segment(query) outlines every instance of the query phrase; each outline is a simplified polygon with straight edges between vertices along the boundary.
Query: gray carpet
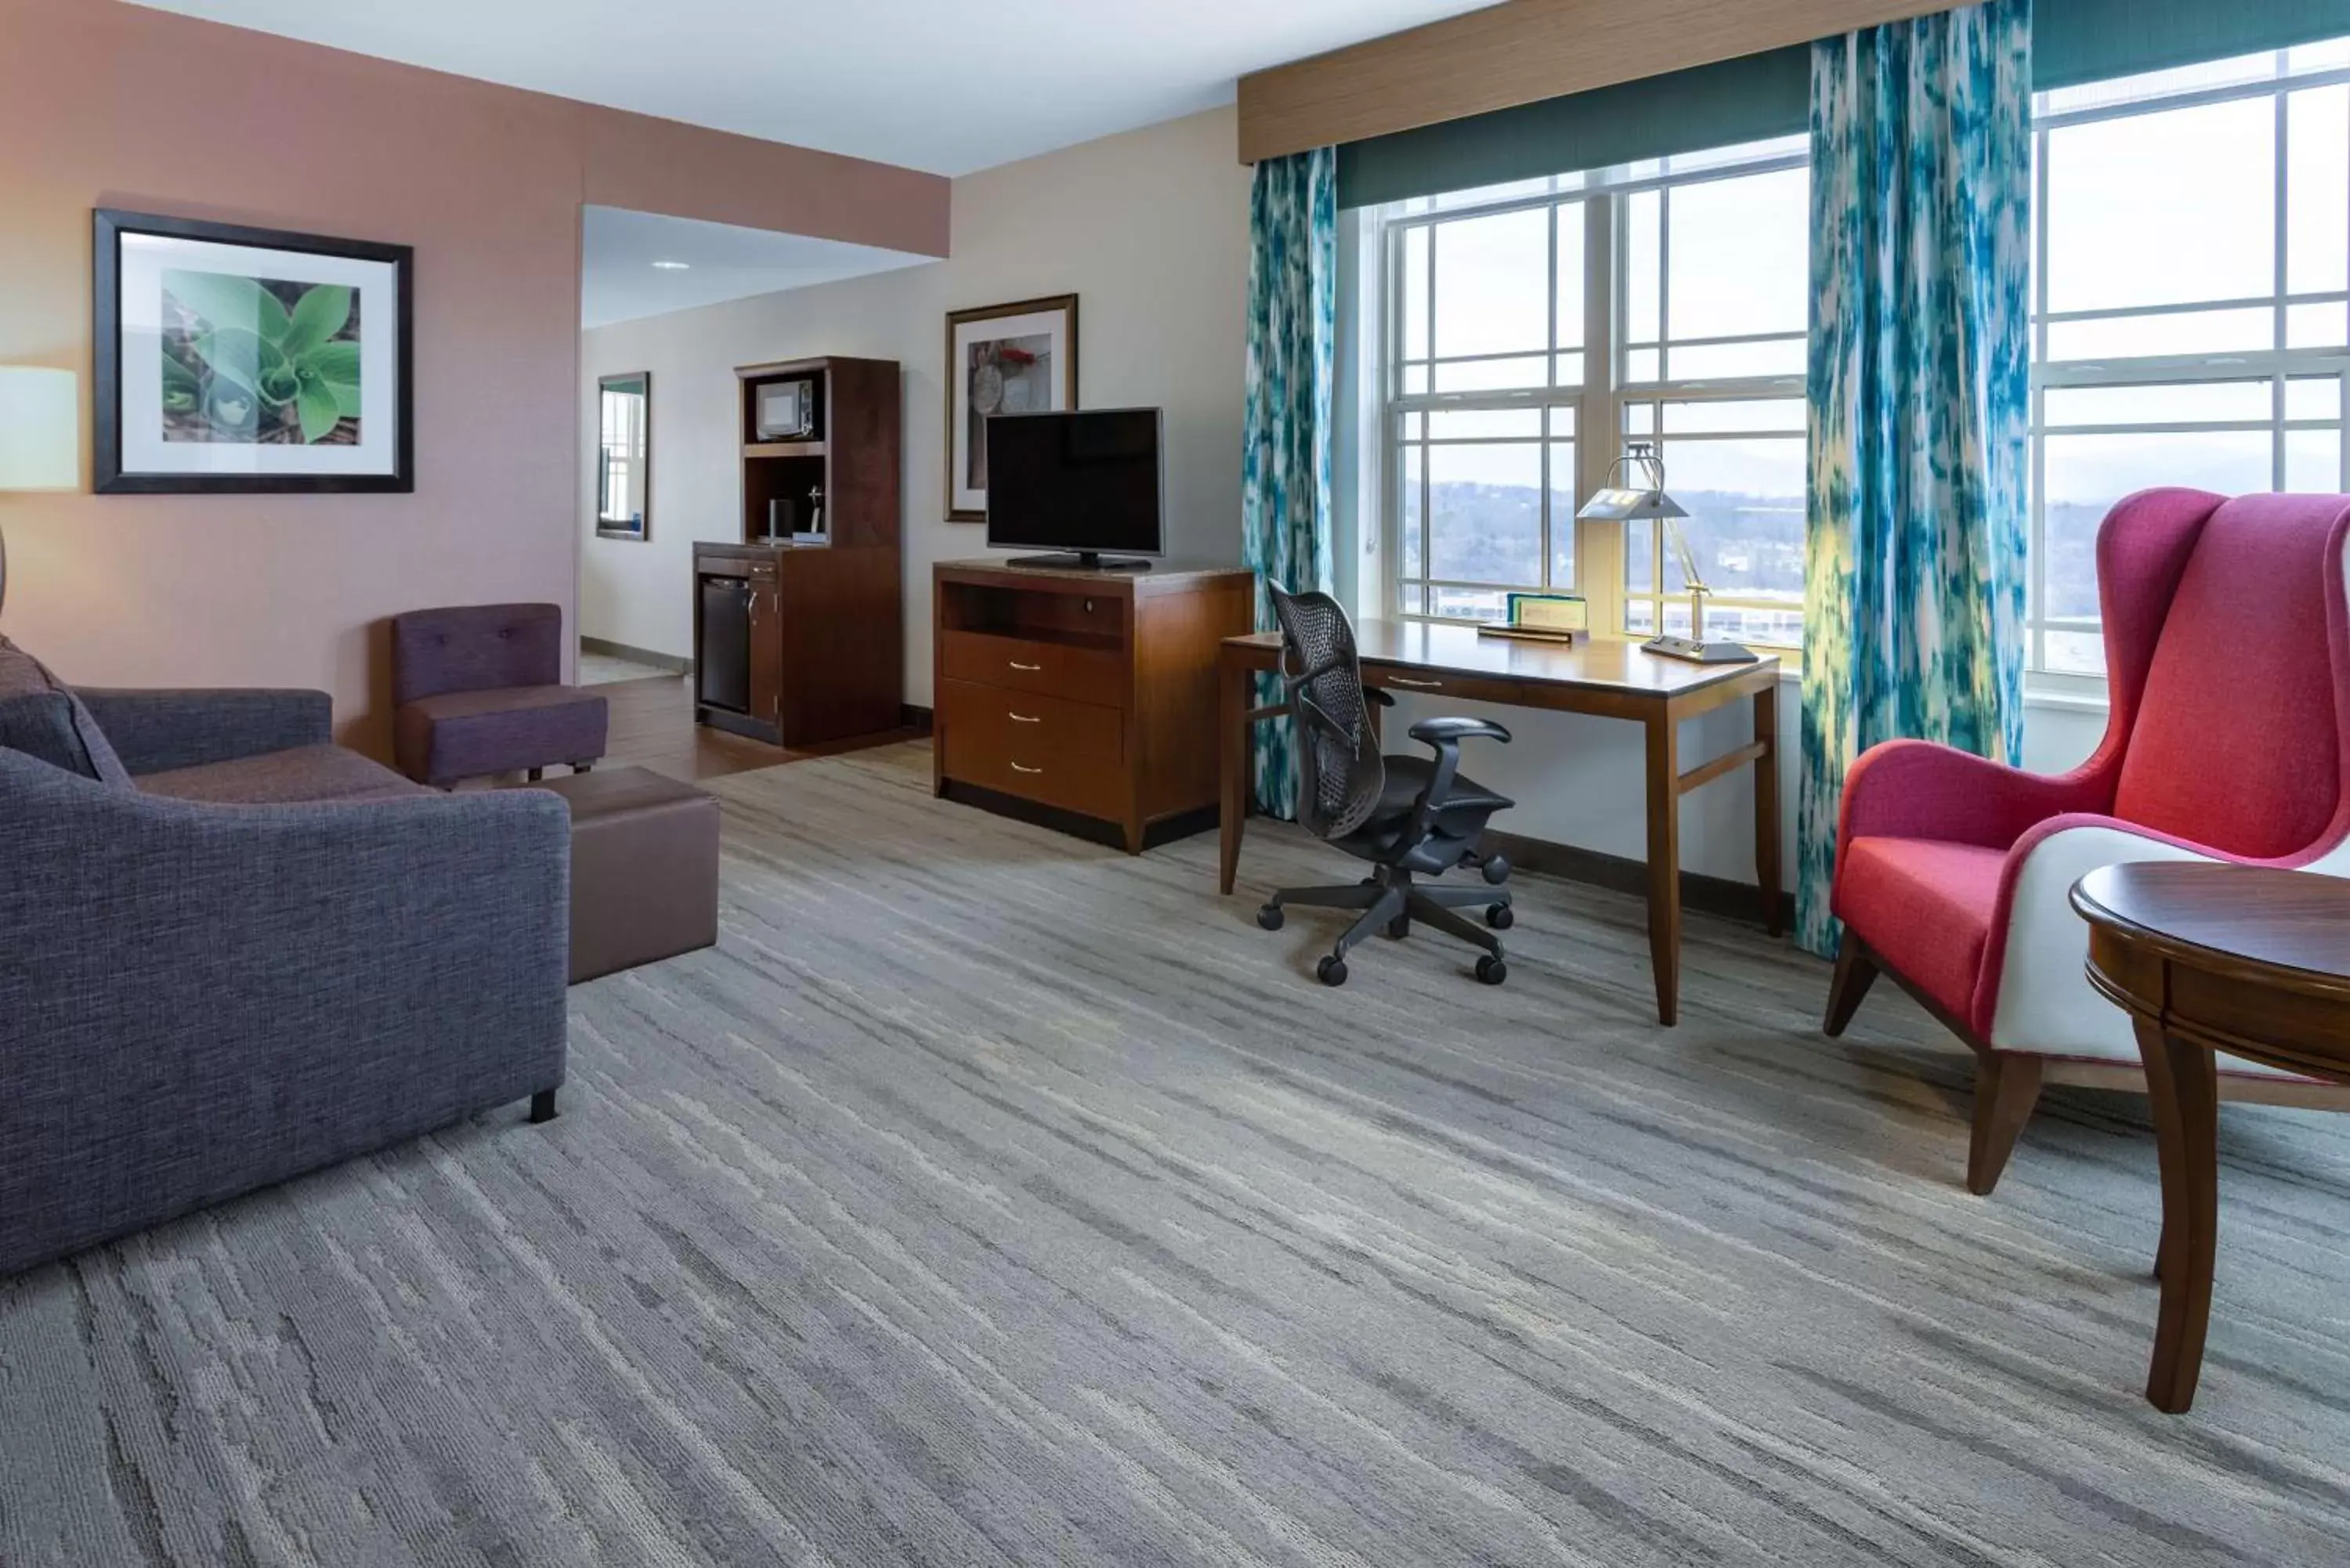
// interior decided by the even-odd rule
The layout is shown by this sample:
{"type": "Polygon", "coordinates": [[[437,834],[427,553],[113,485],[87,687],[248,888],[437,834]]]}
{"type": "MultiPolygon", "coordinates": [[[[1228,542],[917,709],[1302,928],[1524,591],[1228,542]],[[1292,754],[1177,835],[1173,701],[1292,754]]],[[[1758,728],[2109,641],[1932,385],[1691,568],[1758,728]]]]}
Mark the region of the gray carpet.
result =
{"type": "MultiPolygon", "coordinates": [[[[1576,887],[1523,881],[1510,985],[1481,989],[1448,941],[1375,942],[1336,992],[1308,978],[1319,919],[1270,936],[1211,890],[1212,836],[1133,858],[931,799],[919,746],[727,778],[724,935],[719,949],[575,991],[574,1070],[562,1120],[530,1129],[516,1108],[0,1285],[0,1564],[999,1564],[2299,1563],[2340,1561],[2349,1513],[2350,1118],[2230,1108],[2213,1352],[2196,1413],[2164,1418],[2139,1399],[2155,1307],[2153,1153],[2137,1101],[2054,1093],[1992,1201],[1961,1190],[1965,1068],[1898,995],[1873,997],[1850,1043],[1816,1035],[1825,971],[1730,922],[1693,921],[1682,1028],[1654,1027],[1638,905],[1576,887]]],[[[1340,864],[1288,830],[1253,835],[1243,881],[1326,881],[1340,864]]]]}

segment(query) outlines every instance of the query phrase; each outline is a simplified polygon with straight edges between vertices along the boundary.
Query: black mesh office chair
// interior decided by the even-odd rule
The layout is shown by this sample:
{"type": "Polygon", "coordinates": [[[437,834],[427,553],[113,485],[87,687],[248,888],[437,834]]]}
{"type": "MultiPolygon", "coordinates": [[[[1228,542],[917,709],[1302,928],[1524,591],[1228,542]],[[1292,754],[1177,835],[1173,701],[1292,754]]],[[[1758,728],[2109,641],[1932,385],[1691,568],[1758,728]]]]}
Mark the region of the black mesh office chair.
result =
{"type": "Polygon", "coordinates": [[[1507,860],[1474,849],[1491,815],[1514,804],[1458,774],[1459,742],[1473,736],[1510,741],[1503,726],[1475,718],[1432,718],[1412,725],[1409,734],[1432,748],[1433,759],[1382,755],[1370,721],[1369,703],[1391,705],[1391,698],[1363,687],[1353,629],[1335,598],[1318,592],[1292,595],[1274,586],[1272,594],[1284,639],[1282,670],[1299,757],[1296,810],[1299,822],[1323,840],[1377,867],[1374,876],[1354,886],[1281,889],[1258,911],[1258,923],[1269,931],[1283,927],[1284,904],[1363,911],[1318,965],[1316,974],[1328,986],[1345,983],[1347,952],[1377,928],[1404,938],[1415,918],[1484,950],[1474,971],[1483,982],[1498,985],[1507,975],[1501,940],[1454,911],[1482,904],[1487,926],[1507,929],[1513,919],[1509,893],[1484,888],[1418,887],[1414,875],[1439,876],[1456,866],[1481,867],[1486,882],[1498,888],[1509,876],[1507,860]]]}

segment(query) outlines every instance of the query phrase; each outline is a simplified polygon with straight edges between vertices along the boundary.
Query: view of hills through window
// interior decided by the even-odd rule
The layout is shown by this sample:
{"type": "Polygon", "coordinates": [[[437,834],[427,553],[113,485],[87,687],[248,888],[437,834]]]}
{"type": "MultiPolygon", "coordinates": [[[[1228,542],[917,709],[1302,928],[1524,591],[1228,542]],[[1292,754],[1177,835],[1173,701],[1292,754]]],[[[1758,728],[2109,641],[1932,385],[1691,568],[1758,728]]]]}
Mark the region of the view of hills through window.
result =
{"type": "MultiPolygon", "coordinates": [[[[1809,196],[1802,139],[1625,171],[1440,197],[1389,210],[1395,348],[1397,579],[1404,613],[1489,617],[1509,589],[1575,587],[1575,514],[1592,473],[1576,474],[1576,433],[1613,452],[1628,441],[1656,441],[1708,588],[1710,631],[1781,644],[1800,641],[1805,523],[1804,339],[1808,305],[1809,196]],[[1587,354],[1584,323],[1595,308],[1615,321],[1617,354],[1587,354]],[[1604,206],[1615,240],[1586,256],[1586,226],[1604,206]]],[[[2350,348],[2350,39],[2042,94],[2035,102],[2029,604],[2033,667],[2058,673],[2103,673],[2095,540],[2114,503],[2140,488],[2183,484],[2220,493],[2350,490],[2342,438],[2350,348]]],[[[1688,623],[1684,572],[1648,524],[1625,528],[1621,622],[1628,631],[1688,623]]]]}

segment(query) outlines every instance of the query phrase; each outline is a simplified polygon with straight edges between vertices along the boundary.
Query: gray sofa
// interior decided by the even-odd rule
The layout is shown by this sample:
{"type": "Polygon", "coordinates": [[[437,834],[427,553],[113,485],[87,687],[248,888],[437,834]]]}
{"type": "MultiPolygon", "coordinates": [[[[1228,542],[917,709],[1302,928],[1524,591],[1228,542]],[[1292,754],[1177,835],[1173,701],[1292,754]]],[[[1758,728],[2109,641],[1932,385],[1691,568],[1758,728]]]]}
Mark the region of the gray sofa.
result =
{"type": "Polygon", "coordinates": [[[569,828],[563,801],[539,790],[446,795],[329,743],[329,699],[315,691],[69,691],[0,638],[0,1276],[234,1195],[399,1141],[486,1108],[530,1097],[534,1120],[551,1116],[565,1063],[569,828]]]}

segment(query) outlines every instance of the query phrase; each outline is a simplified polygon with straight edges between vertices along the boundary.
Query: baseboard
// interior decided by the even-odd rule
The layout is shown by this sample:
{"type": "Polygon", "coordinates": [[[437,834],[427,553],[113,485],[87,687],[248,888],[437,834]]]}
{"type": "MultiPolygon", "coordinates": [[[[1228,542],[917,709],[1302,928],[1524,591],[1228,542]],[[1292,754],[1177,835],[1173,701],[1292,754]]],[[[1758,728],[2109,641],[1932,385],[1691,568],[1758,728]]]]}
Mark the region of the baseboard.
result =
{"type": "Polygon", "coordinates": [[[692,673],[694,662],[691,659],[660,653],[597,638],[583,636],[578,639],[580,651],[616,658],[685,674],[692,673]]]}
{"type": "MultiPolygon", "coordinates": [[[[1515,868],[1599,887],[1636,897],[1647,896],[1648,872],[1645,862],[1591,850],[1489,829],[1481,845],[1488,853],[1501,852],[1515,868]]],[[[1753,920],[1759,913],[1760,890],[1752,885],[1683,870],[1681,877],[1681,898],[1684,909],[1742,920],[1753,920]]],[[[1782,893],[1782,924],[1791,928],[1794,916],[1794,896],[1782,893]]]]}
{"type": "Polygon", "coordinates": [[[901,726],[917,730],[925,735],[934,732],[934,716],[932,708],[910,703],[901,703],[901,726]]]}

